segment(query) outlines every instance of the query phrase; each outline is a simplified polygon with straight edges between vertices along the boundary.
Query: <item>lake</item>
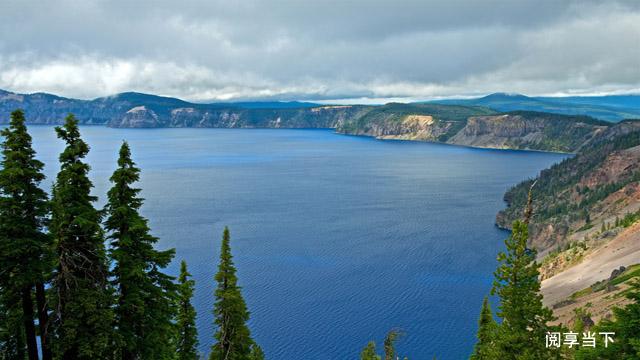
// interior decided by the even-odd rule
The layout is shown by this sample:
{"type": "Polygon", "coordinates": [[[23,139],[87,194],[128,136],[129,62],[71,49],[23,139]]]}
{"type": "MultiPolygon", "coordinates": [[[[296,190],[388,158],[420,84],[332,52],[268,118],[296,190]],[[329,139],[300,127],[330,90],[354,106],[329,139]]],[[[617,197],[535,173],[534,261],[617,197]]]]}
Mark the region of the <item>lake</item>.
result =
{"type": "MultiPolygon", "coordinates": [[[[100,206],[104,203],[109,178],[116,165],[117,150],[123,138],[130,142],[134,159],[142,169],[142,193],[146,200],[143,210],[162,249],[176,247],[177,257],[168,271],[176,275],[180,259],[185,259],[197,283],[194,304],[197,310],[201,352],[207,353],[213,341],[213,277],[217,266],[221,234],[225,224],[231,228],[231,243],[240,283],[251,314],[250,328],[269,359],[357,359],[362,348],[372,339],[381,344],[386,332],[393,328],[405,332],[397,346],[401,355],[414,359],[463,359],[471,353],[482,299],[490,291],[496,255],[508,233],[493,226],[496,212],[504,206],[502,195],[510,187],[562,159],[565,155],[535,152],[486,150],[427,143],[399,141],[380,141],[369,138],[338,135],[329,130],[220,129],[115,129],[86,125],[80,130],[92,149],[88,158],[100,206]]],[[[38,156],[46,165],[45,189],[49,190],[58,168],[57,157],[63,146],[50,126],[30,126],[38,156]]]]}

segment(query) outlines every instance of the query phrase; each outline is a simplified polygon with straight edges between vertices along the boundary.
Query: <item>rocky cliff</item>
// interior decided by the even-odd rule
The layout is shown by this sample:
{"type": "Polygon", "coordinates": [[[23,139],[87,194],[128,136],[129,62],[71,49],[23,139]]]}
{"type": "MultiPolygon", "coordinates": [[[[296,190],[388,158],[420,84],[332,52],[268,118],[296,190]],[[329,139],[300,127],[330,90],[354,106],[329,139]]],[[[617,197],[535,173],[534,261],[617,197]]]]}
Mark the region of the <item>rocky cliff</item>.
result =
{"type": "Polygon", "coordinates": [[[520,111],[503,114],[496,114],[487,108],[467,106],[441,105],[420,106],[405,104],[389,104],[372,110],[359,118],[350,119],[336,129],[341,133],[371,136],[383,139],[396,139],[446,142],[452,144],[486,148],[539,150],[565,152],[576,152],[613,124],[583,116],[574,116],[520,111]]]}
{"type": "Polygon", "coordinates": [[[395,139],[446,142],[452,144],[490,148],[527,149],[568,152],[576,152],[605,130],[611,128],[612,124],[584,116],[574,116],[520,111],[500,114],[486,107],[476,106],[433,104],[408,104],[392,103],[381,106],[352,105],[348,106],[323,106],[311,104],[285,104],[264,103],[263,108],[256,102],[245,108],[239,104],[196,104],[173,98],[137,93],[126,93],[90,100],[77,100],[39,93],[29,95],[0,91],[0,123],[8,121],[10,112],[18,108],[24,109],[29,122],[39,124],[60,124],[68,113],[73,113],[83,124],[102,124],[114,127],[151,128],[160,127],[266,128],[335,128],[338,133],[371,136],[383,139],[395,139]]]}
{"type": "Polygon", "coordinates": [[[530,245],[545,254],[551,251],[559,251],[572,244],[583,242],[589,240],[604,240],[607,235],[606,229],[610,228],[627,214],[636,212],[640,207],[640,121],[627,121],[604,129],[598,129],[597,133],[582,145],[577,155],[541,172],[537,178],[523,182],[509,190],[504,197],[509,206],[497,215],[496,222],[501,227],[510,228],[512,221],[522,217],[522,210],[525,205],[529,187],[536,181],[533,191],[533,205],[534,213],[530,227],[530,245]]]}
{"type": "Polygon", "coordinates": [[[567,152],[574,152],[579,151],[581,147],[603,131],[608,128],[610,124],[597,121],[591,118],[582,116],[568,116],[531,112],[514,112],[500,115],[470,117],[463,128],[446,142],[454,144],[481,147],[512,149],[525,149],[567,152]]]}
{"type": "Polygon", "coordinates": [[[71,99],[43,93],[29,94],[18,94],[0,90],[0,123],[7,123],[11,112],[19,107],[24,110],[29,123],[42,124],[60,124],[68,113],[73,113],[82,124],[101,124],[113,127],[134,127],[138,128],[167,127],[256,127],[291,128],[335,128],[347,119],[359,117],[374,107],[364,106],[315,106],[299,103],[301,107],[293,107],[271,103],[265,103],[264,108],[259,107],[259,103],[251,103],[245,107],[241,104],[196,104],[173,98],[137,93],[126,93],[90,100],[71,99]]]}
{"type": "Polygon", "coordinates": [[[261,109],[223,108],[191,107],[178,107],[159,114],[144,106],[131,109],[121,116],[111,119],[107,124],[112,127],[192,127],[237,128],[334,128],[347,119],[360,116],[370,108],[363,106],[323,106],[303,108],[261,109]]]}

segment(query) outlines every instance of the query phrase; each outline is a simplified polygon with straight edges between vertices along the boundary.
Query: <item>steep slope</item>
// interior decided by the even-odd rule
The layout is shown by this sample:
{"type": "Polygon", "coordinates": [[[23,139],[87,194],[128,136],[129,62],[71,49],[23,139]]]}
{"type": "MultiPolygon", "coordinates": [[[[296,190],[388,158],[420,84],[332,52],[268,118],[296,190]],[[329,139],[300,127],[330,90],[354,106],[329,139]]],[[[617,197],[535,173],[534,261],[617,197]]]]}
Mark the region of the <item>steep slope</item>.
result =
{"type": "Polygon", "coordinates": [[[521,211],[525,204],[529,187],[536,181],[534,189],[534,214],[530,227],[530,241],[532,246],[542,251],[541,254],[564,249],[567,245],[591,240],[595,236],[606,237],[606,230],[615,223],[615,218],[621,219],[628,213],[637,211],[640,205],[640,121],[626,121],[605,130],[587,142],[577,155],[542,171],[536,179],[527,180],[509,190],[504,197],[508,207],[497,215],[496,222],[500,227],[509,228],[512,221],[521,216],[521,211]]]}
{"type": "Polygon", "coordinates": [[[18,108],[23,108],[30,123],[41,124],[59,124],[68,113],[74,113],[82,124],[102,124],[114,127],[280,127],[303,128],[333,128],[348,118],[359,117],[372,108],[367,106],[324,106],[308,103],[290,102],[261,102],[197,104],[174,98],[131,92],[89,100],[68,99],[49,94],[38,93],[34,94],[18,94],[0,90],[0,123],[7,123],[10,112],[18,108]]]}
{"type": "Polygon", "coordinates": [[[579,150],[582,146],[609,126],[607,123],[583,116],[567,116],[544,113],[519,111],[500,115],[470,117],[464,128],[446,142],[454,144],[480,147],[539,150],[567,152],[574,152],[579,150]]]}
{"type": "Polygon", "coordinates": [[[583,116],[572,116],[544,113],[519,111],[502,114],[496,114],[486,107],[430,104],[389,104],[371,109],[363,116],[350,119],[337,127],[336,132],[348,134],[371,136],[383,139],[395,139],[445,142],[451,144],[486,148],[539,150],[565,152],[576,152],[593,138],[612,125],[610,123],[583,116]]]}
{"type": "Polygon", "coordinates": [[[109,121],[108,125],[112,127],[203,127],[226,128],[334,128],[347,119],[361,116],[368,111],[369,107],[357,106],[323,106],[308,108],[251,109],[229,108],[212,108],[193,106],[172,108],[164,112],[158,112],[149,107],[144,106],[131,109],[124,114],[109,121]]]}
{"type": "Polygon", "coordinates": [[[430,101],[430,103],[451,104],[474,106],[485,106],[500,112],[521,111],[532,111],[572,115],[583,115],[614,122],[640,117],[640,95],[599,96],[571,97],[530,97],[519,94],[495,93],[483,97],[471,99],[451,99],[430,101]]]}
{"type": "MultiPolygon", "coordinates": [[[[257,103],[236,103],[196,104],[173,98],[130,92],[88,101],[64,98],[53,95],[39,93],[27,95],[0,91],[0,123],[8,121],[10,112],[18,108],[23,108],[30,123],[43,124],[59,124],[68,113],[74,113],[82,124],[101,124],[113,127],[150,128],[163,127],[263,128],[335,128],[338,133],[369,136],[378,138],[446,142],[452,144],[487,148],[544,150],[549,151],[575,152],[604,130],[611,127],[610,123],[583,116],[572,116],[520,111],[504,113],[497,113],[487,107],[444,104],[408,104],[392,103],[381,106],[347,105],[341,106],[316,106],[310,103],[265,103],[263,108],[257,103]]],[[[524,101],[530,98],[520,95],[494,95],[483,99],[484,103],[494,103],[505,97],[524,101]]]]}
{"type": "Polygon", "coordinates": [[[471,116],[495,114],[495,112],[489,109],[481,107],[452,105],[426,104],[407,104],[392,103],[374,108],[361,117],[353,118],[339,125],[335,130],[339,133],[370,136],[387,139],[404,139],[430,141],[445,141],[465,126],[467,118],[471,116]]]}

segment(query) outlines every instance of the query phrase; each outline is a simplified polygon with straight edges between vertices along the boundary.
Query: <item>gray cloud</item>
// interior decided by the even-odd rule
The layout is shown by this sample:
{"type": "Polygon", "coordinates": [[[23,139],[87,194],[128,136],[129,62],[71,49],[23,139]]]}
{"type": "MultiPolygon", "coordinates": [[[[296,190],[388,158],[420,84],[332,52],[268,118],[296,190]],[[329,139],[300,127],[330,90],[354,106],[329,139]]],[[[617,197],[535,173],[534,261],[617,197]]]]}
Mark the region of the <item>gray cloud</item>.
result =
{"type": "Polygon", "coordinates": [[[324,99],[395,98],[420,99],[444,96],[481,94],[496,91],[520,92],[530,94],[571,94],[640,92],[640,2],[636,1],[484,1],[215,1],[187,2],[165,1],[10,1],[0,4],[0,88],[23,92],[45,91],[73,97],[89,98],[124,91],[150,92],[199,101],[245,99],[324,99]]]}

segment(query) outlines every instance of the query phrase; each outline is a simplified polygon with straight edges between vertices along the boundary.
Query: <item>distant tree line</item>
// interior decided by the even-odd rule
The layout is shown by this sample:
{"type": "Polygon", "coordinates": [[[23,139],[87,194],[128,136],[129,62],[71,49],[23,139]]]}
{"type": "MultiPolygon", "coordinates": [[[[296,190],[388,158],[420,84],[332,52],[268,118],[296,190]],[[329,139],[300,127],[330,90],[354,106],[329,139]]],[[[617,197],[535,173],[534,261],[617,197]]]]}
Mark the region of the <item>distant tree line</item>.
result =
{"type": "MultiPolygon", "coordinates": [[[[96,197],[91,195],[90,167],[84,160],[90,148],[81,138],[77,122],[72,114],[67,117],[64,125],[55,129],[58,136],[67,145],[59,157],[60,167],[50,197],[41,188],[44,164],[37,159],[22,110],[12,112],[9,126],[0,133],[3,137],[0,176],[0,360],[64,359],[183,360],[199,359],[197,330],[195,324],[196,312],[191,303],[195,285],[188,271],[186,262],[182,260],[178,280],[163,272],[176,255],[174,249],[161,251],[154,249],[158,239],[152,235],[147,220],[138,213],[144,202],[134,184],[139,181],[140,171],[132,160],[129,145],[123,141],[104,209],[95,209],[96,197]]],[[[246,324],[249,314],[237,283],[236,270],[231,257],[229,230],[225,227],[216,282],[214,313],[217,329],[209,360],[262,360],[265,355],[252,337],[246,324]]]]}

